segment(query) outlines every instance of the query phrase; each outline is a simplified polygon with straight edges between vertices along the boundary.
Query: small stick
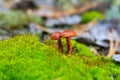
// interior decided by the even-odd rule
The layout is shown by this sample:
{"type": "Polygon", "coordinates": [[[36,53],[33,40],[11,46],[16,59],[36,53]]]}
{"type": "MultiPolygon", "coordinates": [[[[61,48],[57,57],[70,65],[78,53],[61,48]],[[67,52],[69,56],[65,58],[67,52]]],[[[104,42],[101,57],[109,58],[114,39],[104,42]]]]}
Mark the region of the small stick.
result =
{"type": "Polygon", "coordinates": [[[108,54],[107,57],[110,58],[114,55],[116,51],[119,46],[119,38],[117,33],[113,28],[112,31],[114,34],[116,39],[115,43],[115,47],[113,47],[114,43],[113,45],[113,39],[110,39],[110,49],[108,54]]]}

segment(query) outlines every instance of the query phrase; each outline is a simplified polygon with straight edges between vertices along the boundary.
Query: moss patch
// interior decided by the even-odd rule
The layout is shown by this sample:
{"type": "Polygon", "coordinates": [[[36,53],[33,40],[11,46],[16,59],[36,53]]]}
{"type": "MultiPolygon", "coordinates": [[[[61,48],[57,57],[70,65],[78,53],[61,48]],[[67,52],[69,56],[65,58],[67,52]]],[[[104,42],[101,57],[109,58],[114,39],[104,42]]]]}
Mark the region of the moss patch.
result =
{"type": "Polygon", "coordinates": [[[16,28],[23,27],[27,25],[31,22],[33,22],[39,24],[43,22],[42,18],[38,17],[39,16],[29,15],[27,14],[21,11],[22,12],[18,11],[19,12],[15,11],[6,11],[8,12],[4,12],[0,13],[0,27],[11,29],[12,28],[16,28]]]}
{"type": "Polygon", "coordinates": [[[52,45],[50,44],[53,43],[57,43],[55,42],[50,41],[49,46],[48,43],[41,43],[37,37],[29,35],[22,35],[24,36],[19,36],[12,38],[8,40],[0,41],[0,80],[111,80],[111,79],[110,75],[114,75],[115,80],[120,80],[120,69],[119,67],[120,65],[109,59],[99,57],[92,55],[92,52],[90,52],[89,48],[82,44],[80,44],[74,41],[72,41],[73,46],[73,50],[75,54],[71,56],[63,55],[57,51],[57,44],[52,45]],[[54,47],[55,45],[56,45],[56,47],[54,47]]]}
{"type": "Polygon", "coordinates": [[[104,14],[101,13],[97,11],[89,11],[91,12],[87,12],[82,15],[82,23],[87,23],[91,21],[93,21],[91,20],[98,18],[96,19],[103,20],[105,18],[104,14]]]}

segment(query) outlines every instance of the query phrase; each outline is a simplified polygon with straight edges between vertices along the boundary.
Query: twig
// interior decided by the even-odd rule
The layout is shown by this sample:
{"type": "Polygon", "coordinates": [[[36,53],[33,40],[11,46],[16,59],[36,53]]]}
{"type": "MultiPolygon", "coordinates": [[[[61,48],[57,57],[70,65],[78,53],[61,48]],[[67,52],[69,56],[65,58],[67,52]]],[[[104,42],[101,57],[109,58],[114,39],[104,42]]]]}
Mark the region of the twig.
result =
{"type": "Polygon", "coordinates": [[[110,46],[109,51],[107,57],[110,57],[111,54],[114,54],[112,53],[113,47],[113,40],[111,36],[109,31],[108,30],[108,35],[110,43],[109,42],[110,46]]]}
{"type": "Polygon", "coordinates": [[[36,29],[43,31],[49,34],[53,33],[52,32],[52,31],[44,27],[37,24],[35,25],[36,29]]]}
{"type": "Polygon", "coordinates": [[[40,25],[34,23],[30,23],[29,28],[30,26],[30,31],[34,33],[36,32],[36,30],[42,31],[48,33],[46,34],[50,34],[57,31],[63,31],[65,29],[56,29],[58,28],[54,29],[50,29],[40,25]],[[32,28],[32,29],[31,30],[31,28],[32,28]]]}
{"type": "MultiPolygon", "coordinates": [[[[111,35],[108,35],[110,39],[110,49],[108,54],[107,57],[110,58],[114,55],[116,51],[119,46],[119,38],[117,33],[113,28],[112,31],[114,34],[116,39],[115,42],[115,46],[113,43],[113,39],[109,36],[111,35]]],[[[109,34],[110,34],[110,33],[109,32],[109,34]]]]}
{"type": "Polygon", "coordinates": [[[116,41],[115,46],[113,50],[114,52],[115,53],[119,46],[119,37],[117,33],[113,28],[112,30],[115,35],[116,39],[116,41]]]}
{"type": "Polygon", "coordinates": [[[100,56],[100,55],[96,49],[92,47],[90,49],[94,54],[95,55],[100,56]]]}
{"type": "MultiPolygon", "coordinates": [[[[59,14],[61,15],[59,17],[66,15],[68,15],[79,14],[89,10],[98,6],[102,4],[102,2],[96,3],[97,2],[93,2],[95,3],[87,4],[84,6],[78,9],[73,10],[69,11],[61,12],[59,14]]],[[[54,14],[57,15],[58,13],[54,14]]],[[[57,16],[56,15],[56,17],[57,17],[57,16]]]]}
{"type": "Polygon", "coordinates": [[[80,34],[91,29],[91,28],[95,27],[95,26],[97,23],[96,19],[94,20],[93,20],[90,22],[84,25],[79,26],[79,27],[74,29],[74,31],[78,34],[80,34]]]}
{"type": "MultiPolygon", "coordinates": [[[[97,22],[98,21],[94,20],[92,21],[87,24],[81,26],[73,30],[77,33],[78,34],[79,34],[88,30],[94,27],[94,26],[97,22]]],[[[65,29],[57,29],[59,30],[55,29],[57,30],[53,29],[49,29],[37,24],[33,23],[32,23],[28,26],[32,26],[32,28],[34,28],[40,31],[43,31],[49,34],[53,33],[54,32],[60,30],[58,31],[63,31],[65,29]]],[[[34,32],[35,32],[35,31],[34,30],[34,32]]]]}
{"type": "MultiPolygon", "coordinates": [[[[76,9],[69,11],[60,11],[56,12],[52,10],[54,12],[51,14],[46,14],[42,15],[42,17],[51,18],[59,18],[63,16],[66,16],[75,14],[79,14],[94,8],[101,5],[102,4],[104,3],[102,2],[94,2],[90,4],[87,4],[84,6],[78,9],[76,9]]],[[[34,11],[35,15],[37,12],[38,11],[34,11]]],[[[48,10],[49,10],[49,9],[48,8],[48,10]]],[[[38,13],[38,15],[39,15],[39,14],[38,13]]]]}

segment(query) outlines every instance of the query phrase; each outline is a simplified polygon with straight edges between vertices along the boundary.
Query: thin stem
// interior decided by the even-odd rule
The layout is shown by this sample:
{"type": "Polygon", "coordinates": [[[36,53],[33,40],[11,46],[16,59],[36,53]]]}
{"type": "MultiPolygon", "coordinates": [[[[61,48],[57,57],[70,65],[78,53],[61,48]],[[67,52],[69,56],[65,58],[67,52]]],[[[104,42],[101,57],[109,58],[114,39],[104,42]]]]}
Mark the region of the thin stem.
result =
{"type": "Polygon", "coordinates": [[[61,39],[59,37],[58,42],[58,46],[61,53],[63,53],[63,47],[61,39]]]}
{"type": "Polygon", "coordinates": [[[71,54],[72,50],[72,46],[70,41],[70,37],[66,37],[67,49],[67,53],[70,54],[71,54]]]}

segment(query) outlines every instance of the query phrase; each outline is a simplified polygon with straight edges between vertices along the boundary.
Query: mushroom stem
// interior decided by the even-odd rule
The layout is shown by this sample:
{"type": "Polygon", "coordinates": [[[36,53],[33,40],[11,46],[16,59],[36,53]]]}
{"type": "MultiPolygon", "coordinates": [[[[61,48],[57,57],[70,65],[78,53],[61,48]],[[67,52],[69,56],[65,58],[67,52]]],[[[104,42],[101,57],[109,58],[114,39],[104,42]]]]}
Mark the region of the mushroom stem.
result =
{"type": "Polygon", "coordinates": [[[70,41],[70,37],[66,37],[67,48],[67,52],[69,55],[72,51],[72,46],[70,41]]]}
{"type": "Polygon", "coordinates": [[[59,37],[58,42],[58,46],[61,53],[63,53],[63,47],[61,39],[59,37]]]}

